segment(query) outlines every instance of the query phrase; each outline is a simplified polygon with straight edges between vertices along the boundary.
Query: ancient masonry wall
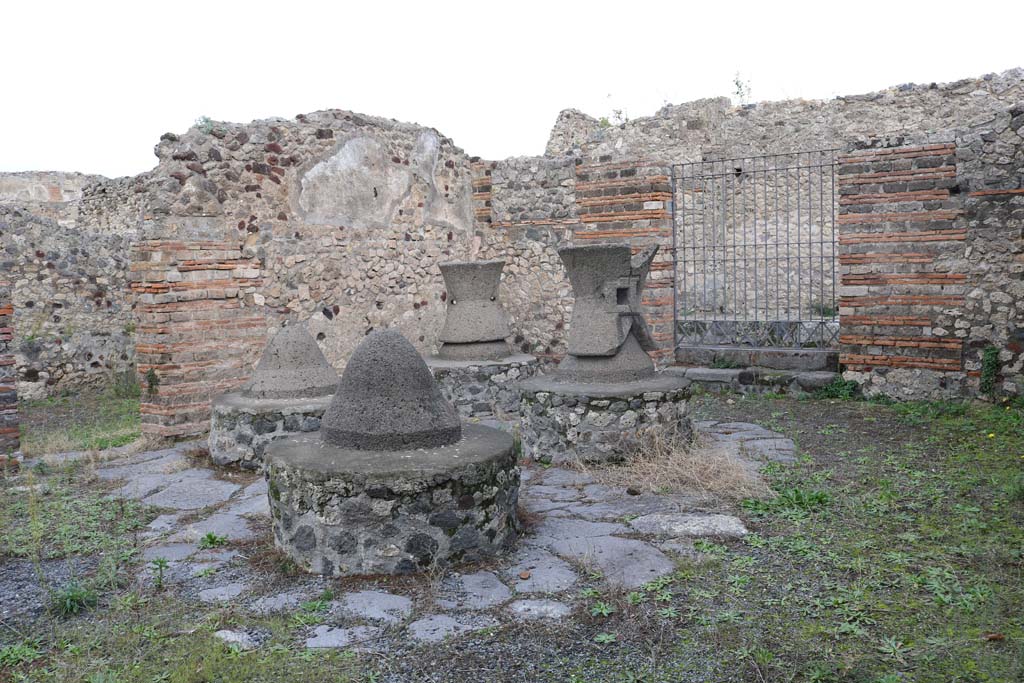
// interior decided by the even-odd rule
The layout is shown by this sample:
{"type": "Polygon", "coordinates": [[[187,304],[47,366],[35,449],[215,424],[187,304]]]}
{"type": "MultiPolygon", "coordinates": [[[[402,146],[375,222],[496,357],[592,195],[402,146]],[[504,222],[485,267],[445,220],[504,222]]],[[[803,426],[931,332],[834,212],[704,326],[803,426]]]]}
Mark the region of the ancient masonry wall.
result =
{"type": "Polygon", "coordinates": [[[127,283],[129,246],[134,236],[135,225],[114,219],[127,205],[119,203],[117,212],[110,206],[96,207],[91,200],[75,199],[74,210],[49,204],[51,215],[75,213],[73,223],[28,212],[27,208],[0,204],[0,264],[11,285],[11,297],[18,336],[12,343],[20,393],[23,398],[41,398],[55,391],[95,382],[110,382],[113,375],[130,371],[134,360],[132,315],[127,283]],[[101,215],[106,225],[98,226],[86,216],[101,215]]]}
{"type": "Polygon", "coordinates": [[[957,131],[953,142],[926,140],[908,146],[903,138],[883,138],[839,158],[840,183],[841,343],[847,378],[860,382],[868,394],[884,394],[896,398],[942,398],[989,393],[1021,394],[1024,389],[1024,140],[1024,107],[1016,105],[983,125],[957,131]],[[984,357],[995,353],[995,363],[986,370],[984,357]]]}
{"type": "Polygon", "coordinates": [[[13,307],[11,303],[9,283],[0,280],[0,470],[2,470],[19,451],[19,427],[14,358],[12,353],[13,333],[13,307]]]}
{"type": "Polygon", "coordinates": [[[992,121],[961,134],[957,139],[958,182],[964,207],[967,232],[962,258],[970,284],[960,316],[947,321],[965,341],[964,362],[968,374],[967,393],[974,394],[982,390],[983,356],[988,348],[998,353],[997,374],[992,391],[1024,395],[1024,101],[1023,97],[1021,102],[1001,113],[992,121]]]}
{"type": "Polygon", "coordinates": [[[564,351],[564,334],[571,318],[572,294],[556,249],[572,244],[627,242],[637,251],[653,243],[662,247],[653,264],[643,300],[653,335],[661,348],[651,354],[657,361],[668,362],[672,353],[672,236],[670,168],[661,162],[642,160],[610,162],[606,159],[591,163],[568,157],[553,158],[520,158],[474,165],[477,230],[492,229],[482,253],[488,258],[506,258],[503,298],[516,330],[513,347],[549,359],[559,358],[564,351]]]}
{"type": "Polygon", "coordinates": [[[209,397],[245,379],[267,333],[286,319],[306,320],[330,361],[338,368],[364,334],[395,325],[425,353],[434,351],[446,295],[436,263],[448,259],[504,258],[507,262],[501,294],[513,324],[512,348],[551,361],[560,358],[573,300],[556,248],[573,243],[628,240],[634,247],[662,244],[644,300],[664,360],[670,359],[672,304],[670,163],[842,145],[859,139],[859,151],[843,163],[874,168],[845,174],[890,173],[881,151],[956,142],[953,163],[940,154],[909,158],[955,168],[955,185],[898,190],[898,182],[877,183],[877,192],[848,186],[842,208],[845,264],[844,348],[853,376],[876,388],[922,386],[921,395],[977,391],[985,348],[998,347],[1001,389],[1016,391],[1021,363],[1020,301],[1021,145],[1019,117],[1010,107],[1024,98],[1024,70],[952,84],[902,87],[824,102],[798,100],[734,107],[723,98],[668,106],[655,116],[612,127],[574,111],[560,114],[545,156],[491,161],[471,160],[448,139],[429,128],[335,110],[244,124],[213,123],[160,139],[157,168],[138,177],[113,180],[61,173],[0,174],[0,263],[11,282],[19,391],[30,397],[101,378],[137,363],[144,385],[147,432],[185,436],[205,429],[209,397]],[[957,228],[964,237],[906,242],[904,233],[957,228]],[[888,305],[870,304],[871,296],[934,297],[888,305]],[[885,215],[958,210],[920,220],[885,215]],[[892,236],[876,245],[874,232],[892,236]]]}
{"type": "Polygon", "coordinates": [[[377,328],[395,326],[425,353],[431,353],[443,318],[445,294],[437,264],[442,260],[472,258],[480,239],[474,235],[469,159],[433,129],[331,110],[286,120],[259,121],[246,125],[216,123],[181,136],[165,135],[157,149],[161,162],[153,174],[145,235],[132,255],[133,291],[137,296],[139,373],[157,382],[152,396],[143,403],[144,431],[169,436],[183,436],[206,431],[211,397],[235,387],[246,378],[268,332],[287,320],[306,320],[329,361],[339,368],[363,336],[377,328]]]}
{"type": "Polygon", "coordinates": [[[243,303],[261,281],[258,262],[243,255],[236,241],[216,235],[216,227],[198,219],[164,222],[169,233],[162,239],[144,239],[136,243],[132,251],[131,291],[136,299],[136,347],[138,370],[144,393],[141,407],[143,432],[164,437],[181,437],[204,433],[208,428],[210,401],[218,394],[234,389],[248,377],[262,344],[265,328],[264,317],[243,303]],[[203,226],[213,227],[212,234],[204,234],[203,226]]]}
{"type": "Polygon", "coordinates": [[[1024,99],[1024,70],[1020,68],[976,78],[941,84],[905,84],[870,93],[837,97],[829,100],[795,99],[735,106],[727,97],[710,98],[664,107],[653,116],[636,118],[617,125],[608,125],[576,110],[561,111],[549,138],[546,155],[612,156],[614,160],[650,157],[675,163],[829,148],[845,148],[850,141],[920,132],[947,131],[985,125],[1024,99]]]}
{"type": "Polygon", "coordinates": [[[941,323],[946,311],[962,308],[967,276],[955,261],[967,234],[960,198],[950,194],[956,187],[956,149],[953,143],[912,146],[888,146],[881,140],[879,146],[855,151],[839,158],[840,211],[839,216],[841,349],[840,363],[845,364],[848,375],[883,393],[944,391],[957,395],[963,378],[963,339],[941,323]]]}

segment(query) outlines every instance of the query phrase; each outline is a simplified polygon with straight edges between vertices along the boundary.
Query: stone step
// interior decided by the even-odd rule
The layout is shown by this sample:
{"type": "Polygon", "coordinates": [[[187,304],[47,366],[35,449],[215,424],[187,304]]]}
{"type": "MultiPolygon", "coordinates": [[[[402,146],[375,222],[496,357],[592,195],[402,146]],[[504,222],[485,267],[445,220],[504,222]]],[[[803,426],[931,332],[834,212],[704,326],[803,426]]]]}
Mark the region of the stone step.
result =
{"type": "Polygon", "coordinates": [[[757,367],[798,372],[821,371],[836,371],[838,367],[838,349],[830,348],[786,348],[746,347],[719,345],[715,346],[698,346],[680,345],[675,352],[675,361],[681,365],[701,367],[709,367],[722,362],[737,367],[757,367]]]}
{"type": "Polygon", "coordinates": [[[830,383],[840,376],[838,372],[824,371],[790,371],[759,367],[724,368],[669,366],[664,372],[684,377],[694,384],[714,393],[726,392],[749,393],[810,393],[830,383]]]}

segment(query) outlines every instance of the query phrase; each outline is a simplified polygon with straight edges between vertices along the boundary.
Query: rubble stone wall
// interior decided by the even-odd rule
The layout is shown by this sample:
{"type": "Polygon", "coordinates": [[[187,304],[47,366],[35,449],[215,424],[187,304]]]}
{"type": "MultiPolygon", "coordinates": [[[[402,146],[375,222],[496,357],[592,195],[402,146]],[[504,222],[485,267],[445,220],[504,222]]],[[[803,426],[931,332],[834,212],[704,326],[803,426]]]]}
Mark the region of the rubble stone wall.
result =
{"type": "Polygon", "coordinates": [[[20,445],[20,437],[14,359],[11,346],[13,335],[13,308],[11,304],[9,283],[0,280],[0,471],[6,466],[9,460],[16,458],[20,445]]]}
{"type": "Polygon", "coordinates": [[[325,111],[286,120],[257,121],[247,125],[214,123],[179,136],[165,135],[156,151],[161,162],[152,175],[145,237],[133,258],[133,286],[139,304],[139,372],[155,374],[159,388],[143,406],[145,431],[177,437],[205,430],[211,398],[242,383],[258,355],[266,334],[286,320],[306,320],[329,361],[339,368],[364,335],[379,327],[396,327],[424,352],[431,352],[443,320],[445,293],[437,264],[443,260],[473,258],[481,240],[474,231],[470,161],[436,130],[339,111],[325,111]]]}
{"type": "Polygon", "coordinates": [[[129,244],[135,235],[129,226],[118,225],[117,229],[96,228],[83,222],[80,215],[73,226],[33,213],[22,207],[0,204],[0,262],[4,277],[10,281],[16,336],[10,346],[15,358],[20,395],[24,398],[42,398],[54,392],[91,383],[110,382],[114,374],[128,372],[134,361],[134,326],[127,288],[129,244]]]}
{"type": "MultiPolygon", "coordinates": [[[[921,132],[940,142],[955,142],[957,196],[965,239],[928,247],[941,250],[950,274],[965,275],[963,306],[936,307],[931,328],[962,342],[964,392],[979,384],[980,358],[988,346],[998,346],[1007,388],[1020,365],[1017,282],[1006,279],[1021,263],[1017,243],[1006,239],[1020,223],[1019,119],[1010,109],[1024,98],[1024,70],[942,85],[902,86],[871,94],[820,101],[794,100],[737,107],[720,98],[667,106],[654,116],[611,127],[573,110],[561,113],[544,156],[490,161],[472,159],[434,129],[336,110],[242,124],[210,122],[159,141],[154,171],[116,180],[59,173],[0,174],[0,202],[4,273],[11,280],[20,381],[30,396],[136,364],[147,393],[144,410],[147,431],[178,437],[206,430],[211,397],[245,380],[268,332],[287,319],[306,320],[328,358],[338,369],[359,340],[371,330],[394,325],[425,353],[434,352],[446,296],[437,263],[449,259],[505,258],[501,296],[513,322],[512,348],[550,360],[560,357],[572,309],[571,291],[556,249],[589,241],[627,241],[637,249],[655,242],[661,246],[644,299],[663,362],[671,358],[673,278],[671,164],[684,161],[834,147],[886,150],[923,144],[921,132]]],[[[847,207],[844,216],[896,202],[891,196],[847,207]]],[[[902,275],[909,265],[890,263],[877,274],[902,275]]],[[[849,328],[847,354],[857,355],[852,338],[868,328],[849,328]]],[[[886,336],[927,336],[894,328],[886,336]]],[[[847,263],[854,271],[879,264],[847,263]]]]}
{"type": "Polygon", "coordinates": [[[666,105],[653,116],[634,119],[612,126],[575,110],[561,111],[549,139],[545,155],[611,156],[615,159],[653,157],[675,163],[829,148],[844,148],[853,140],[947,130],[984,125],[1024,98],[1024,69],[1018,69],[945,84],[906,84],[867,94],[842,96],[827,100],[796,99],[735,106],[725,97],[703,99],[676,105],[666,105]]]}
{"type": "Polygon", "coordinates": [[[997,353],[997,372],[991,390],[997,393],[1024,395],[1024,97],[1019,103],[1003,112],[988,124],[976,127],[957,136],[958,180],[966,218],[967,238],[962,256],[970,284],[961,316],[953,322],[958,334],[964,334],[965,343],[964,358],[969,394],[982,391],[983,358],[987,348],[997,353]]]}

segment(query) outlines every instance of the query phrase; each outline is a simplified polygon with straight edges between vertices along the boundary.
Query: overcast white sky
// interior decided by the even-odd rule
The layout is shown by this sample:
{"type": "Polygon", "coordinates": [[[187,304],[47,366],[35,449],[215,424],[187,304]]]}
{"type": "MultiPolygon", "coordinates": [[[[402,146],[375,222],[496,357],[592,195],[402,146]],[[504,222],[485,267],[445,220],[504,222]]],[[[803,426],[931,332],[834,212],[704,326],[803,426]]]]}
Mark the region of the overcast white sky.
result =
{"type": "Polygon", "coordinates": [[[184,132],[200,116],[240,122],[336,107],[434,126],[471,154],[491,158],[542,153],[558,111],[572,106],[598,117],[622,109],[631,118],[652,114],[660,105],[732,93],[735,73],[751,85],[752,99],[821,98],[865,92],[905,82],[950,81],[1024,65],[1024,1],[943,2],[863,1],[830,2],[740,1],[709,3],[619,1],[411,2],[218,1],[134,2],[7,0],[0,5],[0,170],[70,170],[114,176],[136,174],[156,165],[152,150],[163,131],[184,132]]]}

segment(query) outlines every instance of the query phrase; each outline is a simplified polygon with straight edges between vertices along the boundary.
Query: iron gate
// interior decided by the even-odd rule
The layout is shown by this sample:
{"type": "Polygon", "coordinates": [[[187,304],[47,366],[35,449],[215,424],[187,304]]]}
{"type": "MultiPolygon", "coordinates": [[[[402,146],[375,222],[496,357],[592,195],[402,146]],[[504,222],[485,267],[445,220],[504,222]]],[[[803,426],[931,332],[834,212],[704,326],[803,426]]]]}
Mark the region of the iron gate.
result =
{"type": "Polygon", "coordinates": [[[836,302],[836,150],[831,149],[679,164],[673,167],[675,292],[675,346],[828,347],[837,345],[838,325],[836,302]]]}

